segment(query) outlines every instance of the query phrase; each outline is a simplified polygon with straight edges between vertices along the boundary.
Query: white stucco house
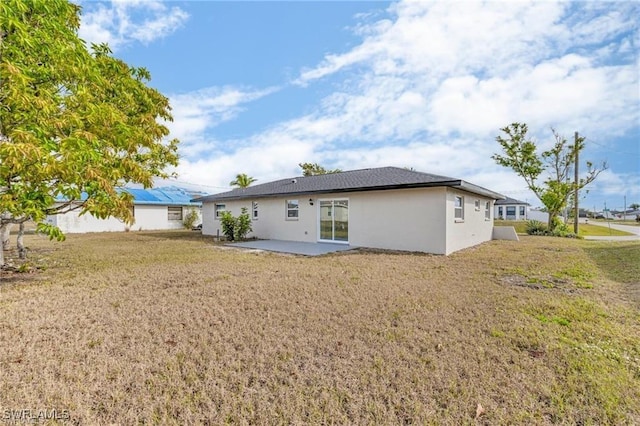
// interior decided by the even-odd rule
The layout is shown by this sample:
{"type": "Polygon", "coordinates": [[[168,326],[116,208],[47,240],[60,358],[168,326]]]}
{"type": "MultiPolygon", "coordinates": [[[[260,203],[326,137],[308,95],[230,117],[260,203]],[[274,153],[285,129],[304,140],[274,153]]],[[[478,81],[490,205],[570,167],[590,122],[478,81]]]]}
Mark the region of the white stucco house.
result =
{"type": "Polygon", "coordinates": [[[113,232],[124,231],[183,229],[183,219],[191,209],[199,215],[196,224],[201,223],[201,203],[191,201],[195,194],[178,187],[165,187],[148,189],[122,188],[121,190],[129,193],[134,197],[133,207],[134,225],[128,225],[116,218],[99,219],[89,214],[80,215],[78,209],[62,214],[47,216],[47,222],[59,227],[63,233],[113,232]]]}
{"type": "Polygon", "coordinates": [[[244,206],[251,216],[253,232],[248,237],[306,242],[327,242],[347,244],[352,246],[448,254],[492,239],[493,225],[493,207],[495,200],[504,199],[502,195],[462,180],[394,167],[381,167],[306,177],[298,176],[194,199],[202,203],[203,235],[223,235],[219,218],[222,211],[229,211],[236,217],[244,206]]]}
{"type": "Polygon", "coordinates": [[[526,202],[507,197],[506,198],[495,202],[494,209],[495,209],[494,214],[496,219],[507,220],[529,220],[528,216],[530,204],[526,202]]]}

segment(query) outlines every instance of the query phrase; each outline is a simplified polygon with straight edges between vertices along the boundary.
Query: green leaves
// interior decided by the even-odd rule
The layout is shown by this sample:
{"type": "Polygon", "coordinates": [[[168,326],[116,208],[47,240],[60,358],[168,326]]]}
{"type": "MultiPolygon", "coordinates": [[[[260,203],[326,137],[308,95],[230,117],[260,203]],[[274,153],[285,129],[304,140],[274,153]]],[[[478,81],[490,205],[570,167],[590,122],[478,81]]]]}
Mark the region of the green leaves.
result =
{"type": "Polygon", "coordinates": [[[244,174],[238,174],[236,175],[236,179],[230,182],[230,186],[236,186],[240,188],[245,188],[249,186],[258,179],[256,179],[247,175],[243,173],[244,174]]]}
{"type": "MultiPolygon", "coordinates": [[[[113,216],[129,221],[133,219],[130,212],[131,198],[118,193],[116,188],[131,183],[138,183],[146,187],[152,186],[154,177],[169,177],[165,167],[178,165],[177,140],[165,140],[169,132],[160,120],[171,120],[169,101],[165,96],[145,84],[151,77],[145,68],[135,68],[112,56],[107,44],[93,45],[90,51],[77,34],[79,23],[79,7],[65,0],[32,1],[24,0],[5,0],[0,3],[0,133],[0,213],[11,213],[3,222],[30,217],[39,222],[47,215],[63,211],[52,206],[57,197],[76,202],[82,212],[102,218],[113,216]]],[[[49,227],[44,227],[48,234],[53,235],[49,227]]]]}
{"type": "Polygon", "coordinates": [[[229,241],[236,241],[244,239],[248,233],[252,231],[251,222],[247,207],[242,207],[240,216],[235,217],[228,211],[223,212],[220,217],[223,233],[229,241]]]}
{"type": "Polygon", "coordinates": [[[329,174],[338,173],[342,171],[341,169],[327,169],[317,163],[299,163],[299,168],[300,166],[303,172],[303,176],[312,176],[316,175],[329,174]]]}
{"type": "Polygon", "coordinates": [[[36,231],[49,237],[50,240],[56,239],[58,241],[64,241],[66,237],[64,235],[58,227],[48,223],[44,222],[37,223],[36,231]]]}
{"type": "Polygon", "coordinates": [[[525,180],[529,189],[537,196],[544,205],[549,213],[549,227],[552,231],[556,223],[555,219],[566,206],[570,196],[576,189],[580,190],[593,181],[602,170],[606,169],[606,163],[602,164],[600,168],[594,168],[592,162],[587,162],[587,175],[576,182],[570,179],[570,174],[578,154],[584,147],[584,138],[576,137],[573,146],[569,144],[566,139],[552,129],[555,142],[551,149],[538,154],[536,145],[527,135],[528,129],[527,125],[522,123],[513,123],[509,126],[499,129],[505,134],[497,136],[496,140],[502,148],[502,154],[495,154],[491,157],[500,165],[510,168],[525,180]],[[543,182],[539,181],[544,178],[543,182]]]}

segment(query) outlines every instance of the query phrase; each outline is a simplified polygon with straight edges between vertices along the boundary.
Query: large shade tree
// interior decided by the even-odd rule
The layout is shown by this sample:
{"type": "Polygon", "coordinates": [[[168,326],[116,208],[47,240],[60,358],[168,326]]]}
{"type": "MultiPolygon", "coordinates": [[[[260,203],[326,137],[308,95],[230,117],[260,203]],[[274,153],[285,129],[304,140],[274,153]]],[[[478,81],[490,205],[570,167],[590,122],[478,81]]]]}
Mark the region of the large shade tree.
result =
{"type": "Polygon", "coordinates": [[[502,149],[502,154],[495,154],[491,157],[500,165],[510,168],[518,175],[524,179],[529,189],[535,194],[545,207],[549,215],[548,227],[553,230],[558,224],[557,218],[563,210],[576,190],[580,190],[595,180],[599,173],[607,167],[605,162],[599,167],[594,167],[592,162],[586,161],[586,170],[582,177],[576,182],[573,178],[572,171],[577,157],[584,147],[584,138],[578,137],[571,143],[552,129],[554,140],[553,146],[548,150],[538,153],[536,144],[528,135],[528,126],[523,123],[513,123],[501,129],[503,134],[495,137],[502,149]]]}
{"type": "Polygon", "coordinates": [[[0,4],[0,225],[1,231],[11,224],[34,220],[40,230],[53,238],[64,238],[59,229],[44,222],[47,215],[62,213],[75,209],[102,218],[113,216],[132,223],[130,195],[117,189],[129,183],[138,183],[146,187],[152,186],[154,177],[169,177],[165,167],[177,164],[177,140],[166,141],[169,130],[162,123],[171,119],[169,100],[156,90],[147,86],[150,76],[145,68],[134,68],[113,57],[107,45],[92,45],[90,50],[78,36],[80,7],[65,0],[3,0],[0,4]]]}

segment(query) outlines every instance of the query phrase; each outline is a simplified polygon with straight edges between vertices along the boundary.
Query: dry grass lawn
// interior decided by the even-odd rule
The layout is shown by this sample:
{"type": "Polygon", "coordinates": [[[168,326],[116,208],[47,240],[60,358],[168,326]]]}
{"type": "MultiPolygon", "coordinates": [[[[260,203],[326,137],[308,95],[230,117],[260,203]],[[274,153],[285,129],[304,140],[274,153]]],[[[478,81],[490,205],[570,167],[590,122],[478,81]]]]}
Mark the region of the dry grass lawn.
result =
{"type": "Polygon", "coordinates": [[[353,252],[311,258],[225,249],[193,232],[181,231],[70,236],[64,244],[29,235],[31,273],[4,274],[0,294],[0,417],[10,410],[65,410],[75,424],[558,424],[640,424],[640,244],[585,241],[543,237],[522,237],[520,242],[495,241],[445,257],[405,253],[353,252]]]}

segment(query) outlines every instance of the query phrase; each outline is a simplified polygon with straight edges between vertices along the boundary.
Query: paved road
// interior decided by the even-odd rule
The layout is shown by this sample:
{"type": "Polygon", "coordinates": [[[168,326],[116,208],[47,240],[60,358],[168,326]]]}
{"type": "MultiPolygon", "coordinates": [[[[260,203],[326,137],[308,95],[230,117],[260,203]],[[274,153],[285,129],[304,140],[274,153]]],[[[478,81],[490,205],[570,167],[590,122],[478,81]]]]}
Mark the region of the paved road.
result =
{"type": "Polygon", "coordinates": [[[627,225],[606,223],[594,222],[590,221],[589,224],[614,229],[627,232],[635,234],[631,236],[586,236],[585,239],[592,240],[624,241],[629,241],[640,240],[640,227],[638,226],[627,225]]]}

